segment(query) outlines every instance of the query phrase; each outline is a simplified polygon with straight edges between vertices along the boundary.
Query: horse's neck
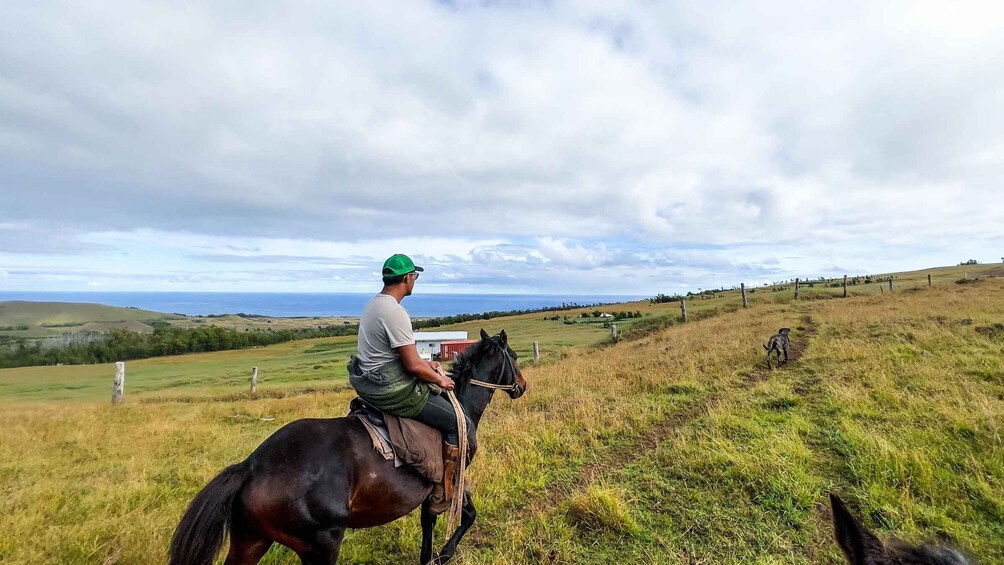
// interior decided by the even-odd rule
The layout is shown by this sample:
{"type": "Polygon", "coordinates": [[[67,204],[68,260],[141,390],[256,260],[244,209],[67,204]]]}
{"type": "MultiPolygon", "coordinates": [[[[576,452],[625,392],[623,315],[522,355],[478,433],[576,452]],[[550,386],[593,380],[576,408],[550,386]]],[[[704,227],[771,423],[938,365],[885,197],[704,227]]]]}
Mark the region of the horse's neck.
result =
{"type": "Polygon", "coordinates": [[[472,422],[475,429],[476,429],[491,397],[491,392],[487,389],[481,389],[485,392],[480,391],[469,385],[467,399],[461,400],[461,404],[466,414],[472,422]],[[472,399],[485,397],[484,401],[475,401],[472,399]]]}
{"type": "Polygon", "coordinates": [[[477,377],[472,370],[470,377],[466,377],[467,383],[463,391],[463,395],[458,395],[458,400],[463,408],[465,413],[472,422],[476,430],[478,426],[481,418],[492,396],[492,390],[476,386],[470,383],[469,380],[477,377]]]}

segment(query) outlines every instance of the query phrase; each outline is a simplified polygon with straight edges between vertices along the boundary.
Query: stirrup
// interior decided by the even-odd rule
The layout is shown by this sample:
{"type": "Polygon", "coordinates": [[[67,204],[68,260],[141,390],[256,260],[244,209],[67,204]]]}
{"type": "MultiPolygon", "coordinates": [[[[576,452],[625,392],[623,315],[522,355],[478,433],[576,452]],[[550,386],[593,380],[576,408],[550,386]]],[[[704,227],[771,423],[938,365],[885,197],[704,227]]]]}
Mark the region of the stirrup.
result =
{"type": "Polygon", "coordinates": [[[459,463],[460,453],[459,446],[443,442],[443,449],[444,473],[441,482],[435,486],[431,495],[433,503],[439,504],[448,502],[452,500],[454,494],[456,478],[456,474],[459,463]]]}

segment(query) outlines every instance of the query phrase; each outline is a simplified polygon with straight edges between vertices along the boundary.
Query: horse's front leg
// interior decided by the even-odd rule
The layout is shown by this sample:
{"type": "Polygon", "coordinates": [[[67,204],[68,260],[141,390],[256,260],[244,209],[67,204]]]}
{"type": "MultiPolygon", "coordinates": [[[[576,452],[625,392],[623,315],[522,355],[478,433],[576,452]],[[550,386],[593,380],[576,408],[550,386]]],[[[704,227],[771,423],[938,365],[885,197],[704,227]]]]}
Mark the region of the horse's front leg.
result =
{"type": "Polygon", "coordinates": [[[473,524],[477,516],[477,512],[472,500],[472,494],[468,491],[464,493],[464,504],[462,509],[461,522],[456,531],[450,538],[441,551],[436,563],[440,564],[445,563],[453,557],[456,551],[456,546],[473,524]]]}
{"type": "Polygon", "coordinates": [[[422,540],[420,557],[421,561],[421,565],[428,565],[433,560],[433,542],[434,530],[438,517],[430,511],[430,498],[426,498],[423,502],[421,508],[421,512],[422,540]]]}

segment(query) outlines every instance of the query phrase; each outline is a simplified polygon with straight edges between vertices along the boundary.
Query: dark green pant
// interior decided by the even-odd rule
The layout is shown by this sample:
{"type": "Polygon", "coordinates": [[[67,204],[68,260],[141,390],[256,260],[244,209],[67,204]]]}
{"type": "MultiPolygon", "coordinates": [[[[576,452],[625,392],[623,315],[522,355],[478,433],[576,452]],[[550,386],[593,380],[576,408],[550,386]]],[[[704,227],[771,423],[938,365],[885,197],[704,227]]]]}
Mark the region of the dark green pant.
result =
{"type": "MultiPolygon", "coordinates": [[[[448,399],[440,395],[429,395],[427,402],[418,415],[414,416],[414,419],[441,430],[444,434],[444,440],[453,445],[458,445],[459,435],[457,420],[453,406],[448,399]]],[[[468,431],[474,427],[470,419],[466,417],[468,431]]]]}

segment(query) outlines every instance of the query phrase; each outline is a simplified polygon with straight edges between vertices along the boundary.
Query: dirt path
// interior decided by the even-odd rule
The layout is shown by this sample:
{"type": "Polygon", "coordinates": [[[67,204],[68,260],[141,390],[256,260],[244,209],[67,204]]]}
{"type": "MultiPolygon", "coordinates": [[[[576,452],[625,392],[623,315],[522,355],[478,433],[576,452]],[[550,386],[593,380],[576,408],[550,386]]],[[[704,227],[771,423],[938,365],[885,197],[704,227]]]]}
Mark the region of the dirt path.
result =
{"type": "MultiPolygon", "coordinates": [[[[720,391],[703,398],[696,399],[668,415],[649,429],[642,435],[632,441],[613,446],[597,455],[596,459],[582,466],[571,483],[557,484],[549,488],[546,495],[517,510],[513,520],[521,522],[532,516],[556,507],[575,493],[583,491],[597,478],[608,474],[646,456],[658,447],[660,439],[672,434],[675,430],[686,425],[707,413],[717,405],[723,395],[720,391]]],[[[811,337],[817,333],[817,326],[809,315],[803,315],[790,346],[788,367],[797,361],[809,346],[811,337]]],[[[761,364],[744,379],[745,384],[750,385],[767,380],[772,373],[761,364]]]]}
{"type": "MultiPolygon", "coordinates": [[[[816,335],[819,330],[810,315],[803,315],[800,320],[800,325],[795,328],[795,332],[790,342],[789,349],[788,363],[773,370],[784,370],[794,363],[798,361],[801,356],[809,347],[810,339],[816,335]]],[[[765,366],[765,356],[761,356],[760,361],[753,371],[745,379],[746,384],[751,386],[757,383],[762,382],[768,379],[772,371],[765,366]]]]}
{"type": "Polygon", "coordinates": [[[595,460],[582,466],[577,473],[577,478],[573,483],[552,489],[548,496],[531,505],[524,513],[531,515],[554,507],[575,493],[585,490],[593,480],[642,457],[656,449],[660,439],[705,414],[718,402],[718,395],[714,394],[702,399],[697,399],[665,417],[640,436],[632,441],[613,446],[605,451],[595,460]]]}

